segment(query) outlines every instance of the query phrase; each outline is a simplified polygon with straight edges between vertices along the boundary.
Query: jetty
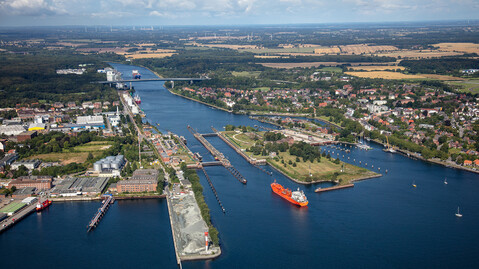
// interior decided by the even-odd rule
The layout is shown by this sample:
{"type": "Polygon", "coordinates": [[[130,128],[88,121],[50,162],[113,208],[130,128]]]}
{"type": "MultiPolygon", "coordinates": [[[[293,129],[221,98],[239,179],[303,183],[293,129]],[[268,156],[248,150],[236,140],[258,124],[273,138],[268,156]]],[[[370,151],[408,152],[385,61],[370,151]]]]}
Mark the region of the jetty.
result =
{"type": "Polygon", "coordinates": [[[103,197],[104,199],[101,206],[100,207],[92,219],[87,227],[88,228],[87,232],[89,232],[93,229],[97,227],[104,215],[105,215],[111,204],[113,204],[115,199],[114,198],[112,195],[104,195],[103,197]]]}
{"type": "MultiPolygon", "coordinates": [[[[221,164],[223,166],[241,183],[246,184],[247,180],[241,175],[239,171],[235,169],[228,159],[219,151],[208,142],[203,135],[198,132],[188,125],[187,128],[200,143],[214,156],[217,162],[202,163],[196,167],[202,168],[206,163],[206,166],[217,165],[221,164]]],[[[220,134],[216,130],[212,127],[216,134],[220,134]]],[[[214,135],[209,134],[210,137],[214,135]]]]}
{"type": "Polygon", "coordinates": [[[329,187],[325,188],[318,188],[314,191],[317,193],[329,191],[341,189],[354,187],[354,184],[345,184],[347,185],[342,185],[329,187]]]}
{"type": "Polygon", "coordinates": [[[215,196],[217,201],[223,212],[224,213],[226,213],[226,211],[221,202],[218,196],[218,194],[216,190],[213,185],[209,176],[204,168],[202,168],[202,172],[203,171],[205,176],[212,191],[215,196]]]}

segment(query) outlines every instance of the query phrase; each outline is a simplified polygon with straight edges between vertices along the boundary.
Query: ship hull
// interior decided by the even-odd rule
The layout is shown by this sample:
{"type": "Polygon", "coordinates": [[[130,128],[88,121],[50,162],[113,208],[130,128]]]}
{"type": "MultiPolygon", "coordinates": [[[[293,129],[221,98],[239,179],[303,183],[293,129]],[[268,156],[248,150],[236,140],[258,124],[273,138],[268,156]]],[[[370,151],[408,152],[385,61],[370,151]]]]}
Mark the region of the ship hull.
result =
{"type": "Polygon", "coordinates": [[[282,186],[278,184],[274,183],[272,184],[271,185],[272,191],[279,196],[291,203],[300,207],[307,206],[309,202],[308,201],[300,203],[291,198],[291,194],[289,190],[282,188],[282,186]]]}
{"type": "Polygon", "coordinates": [[[44,201],[42,204],[38,204],[41,205],[36,207],[36,211],[39,212],[49,207],[52,203],[50,200],[48,200],[44,201]]]}

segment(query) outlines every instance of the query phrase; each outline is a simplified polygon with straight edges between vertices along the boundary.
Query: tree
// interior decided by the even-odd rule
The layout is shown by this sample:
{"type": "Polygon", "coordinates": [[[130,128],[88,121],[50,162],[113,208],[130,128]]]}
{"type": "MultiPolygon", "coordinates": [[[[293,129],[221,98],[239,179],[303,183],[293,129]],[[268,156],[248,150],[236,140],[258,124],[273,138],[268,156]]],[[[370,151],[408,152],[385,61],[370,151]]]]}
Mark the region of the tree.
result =
{"type": "Polygon", "coordinates": [[[90,151],[87,157],[87,161],[89,161],[93,159],[94,157],[92,153],[90,151]]]}

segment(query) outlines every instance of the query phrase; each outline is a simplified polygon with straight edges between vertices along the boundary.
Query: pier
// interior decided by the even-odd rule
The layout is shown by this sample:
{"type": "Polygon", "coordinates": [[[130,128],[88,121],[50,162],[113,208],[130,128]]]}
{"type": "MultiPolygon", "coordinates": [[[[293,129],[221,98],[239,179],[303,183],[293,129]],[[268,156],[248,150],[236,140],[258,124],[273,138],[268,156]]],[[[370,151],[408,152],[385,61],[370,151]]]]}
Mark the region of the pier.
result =
{"type": "MultiPolygon", "coordinates": [[[[226,157],[209,143],[204,137],[205,136],[199,133],[190,126],[188,125],[187,127],[188,129],[201,144],[210,151],[210,153],[214,156],[217,161],[218,162],[213,162],[199,163],[201,164],[201,168],[206,164],[211,166],[212,165],[219,165],[220,162],[238,181],[246,185],[247,181],[239,172],[239,171],[234,168],[226,157]]],[[[221,137],[220,133],[215,129],[212,126],[212,128],[215,133],[215,135],[217,135],[221,137]]]]}
{"type": "Polygon", "coordinates": [[[314,191],[317,193],[329,191],[341,189],[354,187],[354,184],[346,184],[348,185],[343,185],[330,187],[326,188],[318,188],[314,191]]]}
{"type": "Polygon", "coordinates": [[[223,212],[224,213],[226,213],[225,209],[222,204],[218,196],[217,192],[212,183],[209,176],[204,168],[202,168],[202,172],[203,171],[205,176],[212,191],[215,196],[217,201],[223,212]]]}
{"type": "Polygon", "coordinates": [[[199,133],[190,126],[188,124],[187,128],[194,136],[204,147],[210,151],[210,152],[215,158],[216,159],[221,162],[223,166],[227,167],[231,167],[231,163],[227,160],[225,156],[215,148],[205,139],[203,135],[199,133]]]}
{"type": "Polygon", "coordinates": [[[101,206],[98,210],[97,212],[92,219],[87,227],[88,229],[87,233],[88,232],[97,227],[102,218],[106,213],[107,210],[109,209],[110,205],[114,203],[114,199],[113,196],[109,195],[104,195],[105,199],[103,201],[101,206]]]}

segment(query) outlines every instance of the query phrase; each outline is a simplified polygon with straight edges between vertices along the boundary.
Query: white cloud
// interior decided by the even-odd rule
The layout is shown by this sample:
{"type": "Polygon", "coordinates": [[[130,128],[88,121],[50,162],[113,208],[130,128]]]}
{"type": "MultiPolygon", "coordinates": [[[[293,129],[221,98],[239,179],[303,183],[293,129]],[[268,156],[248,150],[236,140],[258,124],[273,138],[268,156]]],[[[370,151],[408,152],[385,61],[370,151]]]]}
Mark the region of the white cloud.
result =
{"type": "Polygon", "coordinates": [[[91,15],[92,17],[105,18],[118,18],[131,17],[135,16],[135,14],[130,12],[118,11],[110,11],[106,12],[102,12],[92,13],[91,15]]]}
{"type": "Polygon", "coordinates": [[[161,12],[154,10],[156,11],[151,11],[149,14],[149,16],[163,17],[166,18],[177,18],[178,16],[174,14],[167,12],[161,12]]]}
{"type": "Polygon", "coordinates": [[[34,16],[49,15],[62,14],[67,12],[63,8],[55,6],[55,4],[61,5],[61,1],[54,1],[50,3],[44,0],[5,0],[0,2],[0,11],[7,13],[11,13],[15,15],[23,15],[34,16]]]}

